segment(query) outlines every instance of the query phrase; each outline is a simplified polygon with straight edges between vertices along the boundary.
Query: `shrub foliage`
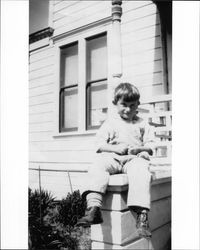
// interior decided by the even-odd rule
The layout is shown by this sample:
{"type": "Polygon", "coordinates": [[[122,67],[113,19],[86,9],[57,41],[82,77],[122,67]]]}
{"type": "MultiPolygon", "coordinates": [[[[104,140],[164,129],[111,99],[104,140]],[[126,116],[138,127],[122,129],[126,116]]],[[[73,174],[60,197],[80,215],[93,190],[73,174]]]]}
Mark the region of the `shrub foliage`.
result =
{"type": "Polygon", "coordinates": [[[42,249],[64,249],[73,250],[78,249],[78,236],[80,236],[80,229],[75,226],[77,219],[83,216],[85,210],[86,204],[82,199],[79,191],[74,191],[72,194],[68,193],[66,198],[59,201],[55,201],[55,199],[50,192],[43,190],[38,190],[32,191],[29,187],[29,249],[35,250],[42,249]]]}

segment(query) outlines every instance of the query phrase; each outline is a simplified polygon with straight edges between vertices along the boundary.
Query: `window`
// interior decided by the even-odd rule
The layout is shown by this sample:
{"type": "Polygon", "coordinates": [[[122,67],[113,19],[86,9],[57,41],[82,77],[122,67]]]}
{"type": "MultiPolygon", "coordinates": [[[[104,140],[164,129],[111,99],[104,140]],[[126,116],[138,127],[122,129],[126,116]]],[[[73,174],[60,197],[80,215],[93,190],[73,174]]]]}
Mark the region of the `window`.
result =
{"type": "Polygon", "coordinates": [[[107,99],[105,98],[107,90],[107,48],[106,33],[97,37],[87,39],[87,97],[87,129],[97,128],[101,125],[101,121],[105,120],[105,115],[107,111],[107,99]]]}
{"type": "Polygon", "coordinates": [[[61,58],[60,66],[61,64],[60,73],[60,132],[65,131],[73,131],[78,129],[78,112],[77,108],[78,100],[78,49],[78,43],[75,43],[70,45],[66,47],[61,48],[61,55],[60,60],[61,58]]]}
{"type": "Polygon", "coordinates": [[[103,32],[94,36],[78,37],[76,41],[73,41],[68,44],[62,45],[59,47],[60,61],[60,65],[59,80],[60,84],[59,91],[59,132],[79,131],[83,132],[87,130],[98,128],[105,118],[107,111],[107,56],[107,33],[103,32]]]}

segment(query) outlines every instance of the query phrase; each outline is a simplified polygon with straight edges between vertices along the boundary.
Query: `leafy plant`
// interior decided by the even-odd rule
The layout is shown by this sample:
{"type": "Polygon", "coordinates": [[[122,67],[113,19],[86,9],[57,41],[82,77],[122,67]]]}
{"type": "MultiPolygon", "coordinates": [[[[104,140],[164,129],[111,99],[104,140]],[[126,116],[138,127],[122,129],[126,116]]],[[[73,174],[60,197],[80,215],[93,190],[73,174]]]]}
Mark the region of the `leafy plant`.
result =
{"type": "Polygon", "coordinates": [[[49,192],[42,190],[36,190],[33,192],[29,187],[29,231],[32,248],[33,249],[46,249],[49,244],[56,239],[57,241],[57,235],[53,234],[52,233],[52,227],[46,223],[45,222],[44,218],[48,215],[49,211],[49,209],[55,207],[54,201],[55,199],[50,192],[49,192]]]}
{"type": "Polygon", "coordinates": [[[62,221],[63,225],[69,228],[68,232],[69,230],[70,232],[70,228],[73,228],[77,222],[78,219],[83,216],[86,208],[86,204],[84,200],[81,197],[79,190],[75,191],[71,194],[69,192],[67,196],[65,199],[61,200],[59,207],[59,213],[60,221],[62,221]]]}
{"type": "Polygon", "coordinates": [[[29,248],[33,250],[40,249],[59,249],[74,250],[78,249],[78,242],[83,233],[80,229],[75,226],[77,219],[81,217],[84,213],[86,205],[82,199],[79,191],[74,191],[72,194],[68,193],[67,197],[61,201],[55,202],[55,199],[50,192],[42,190],[41,191],[37,190],[33,192],[29,187],[29,248]]]}

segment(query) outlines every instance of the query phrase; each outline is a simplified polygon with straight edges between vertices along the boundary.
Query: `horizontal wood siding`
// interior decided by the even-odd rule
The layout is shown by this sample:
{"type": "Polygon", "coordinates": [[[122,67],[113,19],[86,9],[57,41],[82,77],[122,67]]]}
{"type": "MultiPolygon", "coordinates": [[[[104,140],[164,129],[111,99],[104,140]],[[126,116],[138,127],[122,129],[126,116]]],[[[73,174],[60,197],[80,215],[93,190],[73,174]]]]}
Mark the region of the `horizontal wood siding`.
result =
{"type": "MultiPolygon", "coordinates": [[[[54,98],[55,84],[59,84],[55,80],[55,51],[54,46],[49,46],[44,48],[33,51],[30,55],[29,80],[29,139],[30,143],[29,150],[29,154],[30,168],[37,169],[40,167],[53,170],[65,169],[76,170],[81,170],[87,168],[91,165],[92,157],[92,151],[94,151],[94,135],[71,137],[64,137],[54,138],[54,108],[55,102],[54,98]]],[[[54,31],[54,37],[63,33],[105,18],[111,15],[111,1],[57,1],[52,2],[52,20],[54,31]]],[[[67,178],[63,177],[62,173],[44,171],[42,174],[42,183],[43,187],[53,191],[59,198],[64,190],[71,191],[67,178]]],[[[29,182],[32,187],[38,187],[38,174],[36,170],[30,170],[30,180],[29,182]]],[[[81,181],[77,172],[72,182],[74,188],[81,181]]]]}
{"type": "Polygon", "coordinates": [[[146,96],[150,97],[156,95],[164,94],[165,90],[163,73],[163,52],[161,36],[161,30],[159,14],[156,5],[151,1],[124,1],[122,7],[123,5],[123,12],[121,25],[122,41],[122,52],[123,74],[123,80],[132,82],[138,87],[141,93],[141,96],[146,96]]]}
{"type": "Polygon", "coordinates": [[[63,1],[53,6],[53,27],[55,30],[54,32],[54,36],[61,34],[80,27],[97,21],[108,17],[111,16],[111,2],[109,1],[63,1]]]}
{"type": "MultiPolygon", "coordinates": [[[[60,172],[60,170],[71,170],[76,171],[82,169],[82,171],[86,171],[90,164],[86,162],[91,162],[91,151],[94,149],[93,144],[94,136],[74,137],[68,137],[54,138],[54,118],[55,92],[55,73],[55,50],[53,46],[49,46],[30,53],[29,68],[29,148],[29,186],[34,189],[39,187],[39,167],[46,171],[41,171],[41,182],[42,188],[52,191],[53,195],[60,199],[66,194],[71,191],[68,172],[60,172]],[[48,170],[55,170],[53,172],[48,170]]],[[[76,173],[70,173],[70,180],[74,191],[75,189],[81,189],[80,179],[84,181],[82,177],[84,173],[76,173]]],[[[56,6],[61,5],[62,1],[56,3],[56,6]]],[[[67,4],[65,0],[63,4],[67,4]]]]}
{"type": "MultiPolygon", "coordinates": [[[[56,52],[53,44],[46,47],[34,51],[30,53],[29,82],[29,140],[30,144],[29,149],[30,172],[29,183],[31,187],[38,187],[38,168],[43,169],[41,177],[43,187],[51,191],[59,198],[66,192],[71,191],[67,173],[59,172],[64,170],[81,171],[86,171],[91,164],[94,151],[94,135],[54,137],[54,126],[55,88],[57,83],[55,79],[56,74],[55,70],[56,52]],[[48,170],[54,170],[58,172],[53,172],[48,170]]],[[[163,64],[160,22],[156,6],[150,1],[122,1],[123,12],[121,25],[123,73],[123,79],[127,81],[133,82],[139,87],[142,94],[147,93],[151,95],[164,93],[163,80],[163,64]]],[[[73,1],[57,0],[53,2],[52,10],[53,12],[52,21],[53,19],[54,36],[56,36],[104,18],[111,16],[111,1],[73,1]]],[[[80,181],[84,182],[84,173],[76,173],[71,173],[73,189],[81,187],[80,181]]]]}
{"type": "MultiPolygon", "coordinates": [[[[51,192],[56,199],[60,199],[65,198],[68,193],[69,192],[77,190],[83,191],[84,185],[85,182],[87,177],[86,173],[71,173],[55,171],[54,172],[48,171],[41,171],[40,178],[41,187],[46,190],[51,191],[51,192]]],[[[38,189],[39,187],[39,171],[30,169],[32,170],[29,170],[29,183],[30,188],[34,189],[38,189]]],[[[55,165],[54,168],[56,167],[55,165]]]]}

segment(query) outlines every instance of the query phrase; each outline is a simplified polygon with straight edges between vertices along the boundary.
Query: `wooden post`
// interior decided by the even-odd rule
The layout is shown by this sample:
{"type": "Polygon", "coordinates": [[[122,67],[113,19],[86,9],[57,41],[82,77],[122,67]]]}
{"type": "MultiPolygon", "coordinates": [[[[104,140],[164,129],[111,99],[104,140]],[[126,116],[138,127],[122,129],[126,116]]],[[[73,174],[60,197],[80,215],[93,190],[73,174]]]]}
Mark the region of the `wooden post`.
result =
{"type": "Polygon", "coordinates": [[[113,0],[112,3],[112,52],[113,66],[113,70],[112,74],[113,78],[120,78],[122,75],[122,63],[121,44],[121,23],[122,9],[121,4],[122,6],[122,1],[120,0],[113,0]]]}
{"type": "Polygon", "coordinates": [[[112,106],[113,92],[114,88],[118,85],[122,76],[122,61],[121,42],[121,23],[122,9],[121,4],[122,6],[122,0],[112,0],[112,25],[111,52],[111,74],[112,76],[111,81],[108,86],[109,98],[109,112],[112,113],[112,106]]]}

